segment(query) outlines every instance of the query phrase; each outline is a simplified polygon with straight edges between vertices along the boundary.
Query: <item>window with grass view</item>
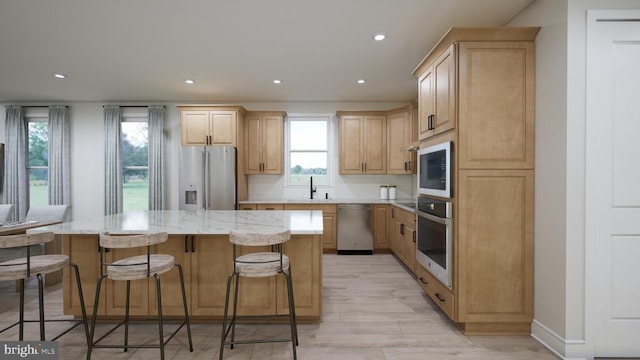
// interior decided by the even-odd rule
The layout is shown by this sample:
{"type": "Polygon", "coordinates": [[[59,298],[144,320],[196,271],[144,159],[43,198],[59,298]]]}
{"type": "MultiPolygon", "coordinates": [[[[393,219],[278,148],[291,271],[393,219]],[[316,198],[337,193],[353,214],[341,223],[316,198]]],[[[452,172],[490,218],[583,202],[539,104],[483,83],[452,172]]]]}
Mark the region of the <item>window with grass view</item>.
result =
{"type": "Polygon", "coordinates": [[[48,118],[28,118],[28,161],[29,183],[29,205],[47,205],[49,200],[48,189],[48,118]]]}
{"type": "Polygon", "coordinates": [[[122,140],[121,144],[122,148],[123,176],[123,211],[148,210],[149,189],[148,180],[148,123],[147,119],[135,118],[124,118],[122,122],[122,140]]]}
{"type": "Polygon", "coordinates": [[[316,117],[306,116],[288,116],[288,143],[289,167],[287,170],[288,185],[308,185],[310,180],[309,177],[313,176],[314,185],[329,185],[329,178],[328,174],[329,162],[329,116],[316,117]]]}

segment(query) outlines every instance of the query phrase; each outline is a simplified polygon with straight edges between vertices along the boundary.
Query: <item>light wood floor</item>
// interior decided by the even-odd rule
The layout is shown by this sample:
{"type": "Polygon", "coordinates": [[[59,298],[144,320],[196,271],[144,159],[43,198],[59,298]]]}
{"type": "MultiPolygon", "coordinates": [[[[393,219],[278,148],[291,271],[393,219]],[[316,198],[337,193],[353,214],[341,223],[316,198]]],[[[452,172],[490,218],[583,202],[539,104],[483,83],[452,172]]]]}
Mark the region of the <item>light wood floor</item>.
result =
{"type": "MultiPolygon", "coordinates": [[[[496,337],[464,336],[438,311],[407,272],[391,254],[367,256],[324,255],[323,321],[319,324],[298,324],[299,338],[298,357],[303,360],[312,359],[393,359],[404,360],[419,359],[442,360],[448,359],[467,360],[554,360],[559,359],[531,337],[496,337]]],[[[217,359],[221,328],[221,324],[192,324],[195,351],[191,354],[186,347],[186,332],[180,332],[166,347],[166,359],[217,359]]],[[[233,350],[225,349],[225,359],[292,359],[290,343],[239,345],[233,350]]],[[[17,318],[18,298],[13,282],[1,282],[0,287],[0,326],[4,326],[17,318]]],[[[78,328],[59,340],[60,359],[85,359],[86,345],[83,332],[78,328]]],[[[91,359],[159,359],[159,349],[138,349],[124,353],[119,350],[95,349],[91,359]]],[[[238,339],[243,335],[284,336],[288,334],[288,325],[238,324],[238,339]]],[[[62,302],[61,285],[47,287],[46,304],[47,315],[61,316],[62,302]]],[[[157,326],[136,323],[130,330],[130,343],[142,340],[151,343],[156,340],[157,326]]],[[[26,295],[28,314],[37,315],[37,289],[35,281],[31,281],[26,295]]],[[[17,328],[0,335],[0,340],[17,340],[17,328]]],[[[27,327],[28,339],[38,340],[36,324],[27,327]]],[[[58,324],[49,325],[48,330],[53,332],[58,324]]],[[[116,335],[114,340],[120,341],[121,337],[116,335]]]]}

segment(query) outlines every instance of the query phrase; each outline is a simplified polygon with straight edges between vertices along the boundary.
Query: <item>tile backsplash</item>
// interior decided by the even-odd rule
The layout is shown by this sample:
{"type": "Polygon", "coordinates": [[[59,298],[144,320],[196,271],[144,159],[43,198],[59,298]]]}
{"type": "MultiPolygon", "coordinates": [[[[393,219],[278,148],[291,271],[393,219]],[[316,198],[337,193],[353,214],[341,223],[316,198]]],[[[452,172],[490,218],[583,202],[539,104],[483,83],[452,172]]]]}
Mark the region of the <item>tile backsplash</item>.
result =
{"type": "MultiPolygon", "coordinates": [[[[379,198],[380,185],[397,185],[397,199],[411,199],[415,198],[416,176],[412,175],[344,175],[335,177],[332,186],[315,186],[317,190],[313,198],[320,199],[325,198],[326,193],[330,199],[375,199],[379,198]]],[[[249,200],[282,200],[309,199],[309,186],[285,187],[285,176],[263,175],[248,175],[249,200]]]]}

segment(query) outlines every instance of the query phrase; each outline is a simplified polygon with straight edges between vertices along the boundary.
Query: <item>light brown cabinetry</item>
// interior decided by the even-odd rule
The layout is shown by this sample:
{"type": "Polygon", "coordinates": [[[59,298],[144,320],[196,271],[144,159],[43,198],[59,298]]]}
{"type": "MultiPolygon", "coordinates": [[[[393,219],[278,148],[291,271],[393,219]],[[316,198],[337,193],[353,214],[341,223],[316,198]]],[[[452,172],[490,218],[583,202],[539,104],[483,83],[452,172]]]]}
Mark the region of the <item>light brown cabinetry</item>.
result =
{"type": "Polygon", "coordinates": [[[455,314],[455,299],[452,291],[450,290],[434,277],[426,270],[420,264],[416,263],[415,268],[415,273],[418,283],[423,289],[428,296],[432,299],[449,318],[453,318],[455,314]]]}
{"type": "Polygon", "coordinates": [[[391,242],[388,235],[388,227],[387,227],[389,207],[388,205],[379,204],[375,204],[373,207],[373,232],[374,250],[387,249],[392,249],[391,242]]]}
{"type": "Polygon", "coordinates": [[[416,251],[416,215],[413,213],[399,208],[395,206],[391,206],[391,237],[394,244],[393,251],[396,255],[405,265],[412,272],[414,272],[416,251]]]}
{"type": "MultiPolygon", "coordinates": [[[[227,235],[171,235],[165,243],[152,247],[153,252],[171,254],[183,267],[190,315],[195,319],[219,317],[223,314],[227,278],[232,270],[232,247],[227,235]]],[[[290,258],[293,274],[293,284],[296,303],[296,314],[304,318],[317,319],[321,318],[322,256],[321,238],[317,235],[293,235],[285,245],[284,251],[290,258]]],[[[96,283],[99,276],[98,235],[64,235],[63,240],[64,251],[79,267],[87,311],[91,313],[95,295],[96,283]]],[[[238,313],[273,314],[287,308],[286,297],[282,298],[281,279],[254,279],[244,278],[240,280],[238,313]]],[[[155,279],[139,280],[132,283],[131,292],[131,316],[155,316],[156,310],[155,279]]],[[[98,315],[124,316],[126,283],[105,280],[98,315]]],[[[178,273],[177,268],[161,276],[163,314],[181,316],[183,312],[178,273]]],[[[67,268],[64,273],[63,306],[65,314],[81,315],[81,311],[78,303],[75,282],[67,268]]],[[[131,253],[109,251],[107,259],[114,259],[139,253],[140,248],[131,253]]],[[[263,251],[269,248],[254,248],[246,251],[263,251]]]]}
{"type": "Polygon", "coordinates": [[[247,112],[245,116],[245,142],[246,146],[245,157],[245,174],[282,174],[283,170],[284,142],[283,143],[284,126],[284,118],[286,114],[282,112],[247,112]]]}
{"type": "Polygon", "coordinates": [[[237,145],[237,112],[229,110],[184,110],[181,114],[182,145],[237,145]]]}
{"type": "Polygon", "coordinates": [[[323,214],[323,234],[321,235],[322,247],[325,250],[337,250],[337,208],[336,204],[284,204],[284,210],[320,210],[323,214]]]}
{"type": "Polygon", "coordinates": [[[418,93],[419,99],[419,130],[418,135],[420,140],[428,138],[432,136],[455,128],[455,48],[455,44],[452,44],[444,51],[430,64],[420,72],[418,93]]]}
{"type": "Polygon", "coordinates": [[[387,132],[387,174],[415,174],[417,168],[415,152],[409,152],[405,150],[417,139],[417,132],[415,124],[415,108],[412,104],[402,108],[388,111],[386,116],[387,132]]]}
{"type": "Polygon", "coordinates": [[[467,333],[498,333],[529,334],[533,315],[533,271],[534,115],[534,40],[540,28],[452,28],[413,72],[419,79],[419,121],[421,148],[452,140],[454,146],[453,159],[453,286],[449,292],[418,264],[416,272],[430,285],[420,284],[439,307],[467,333]],[[443,122],[448,125],[442,131],[438,130],[443,122]],[[435,123],[437,129],[429,129],[435,123]]]}
{"type": "Polygon", "coordinates": [[[384,113],[376,112],[365,113],[355,112],[338,112],[340,123],[340,135],[339,133],[340,149],[339,170],[341,174],[347,175],[352,174],[386,174],[386,140],[386,117],[384,113]]]}

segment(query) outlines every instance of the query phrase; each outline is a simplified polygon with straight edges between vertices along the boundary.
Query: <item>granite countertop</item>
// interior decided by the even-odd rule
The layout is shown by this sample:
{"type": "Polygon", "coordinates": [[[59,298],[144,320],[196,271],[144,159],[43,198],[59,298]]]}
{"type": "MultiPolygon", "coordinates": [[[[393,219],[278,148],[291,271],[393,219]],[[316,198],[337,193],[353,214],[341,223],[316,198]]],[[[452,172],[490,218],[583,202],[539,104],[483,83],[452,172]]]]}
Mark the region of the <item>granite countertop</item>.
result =
{"type": "Polygon", "coordinates": [[[400,199],[392,200],[370,199],[296,199],[268,199],[264,200],[246,200],[237,202],[240,204],[257,204],[272,203],[276,204],[280,203],[289,204],[389,204],[397,206],[405,210],[415,213],[415,199],[400,199]]]}
{"type": "Polygon", "coordinates": [[[57,234],[98,234],[104,231],[108,231],[115,234],[130,234],[144,232],[166,232],[170,234],[228,234],[232,230],[252,230],[258,232],[271,232],[289,229],[292,235],[311,234],[323,234],[323,219],[321,211],[250,211],[216,210],[202,211],[164,210],[162,211],[139,211],[110,215],[89,220],[74,221],[32,229],[26,232],[32,233],[47,231],[51,231],[57,234]]]}

